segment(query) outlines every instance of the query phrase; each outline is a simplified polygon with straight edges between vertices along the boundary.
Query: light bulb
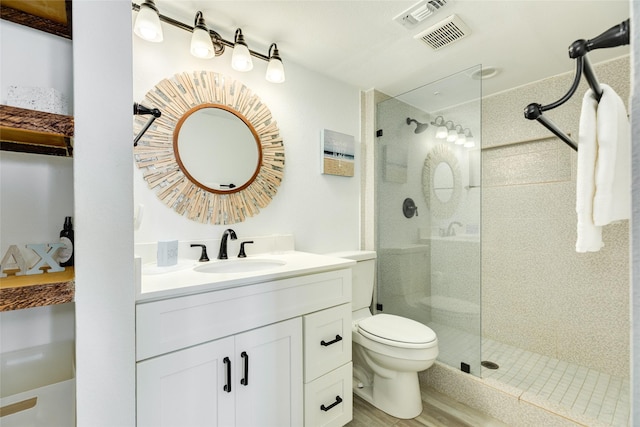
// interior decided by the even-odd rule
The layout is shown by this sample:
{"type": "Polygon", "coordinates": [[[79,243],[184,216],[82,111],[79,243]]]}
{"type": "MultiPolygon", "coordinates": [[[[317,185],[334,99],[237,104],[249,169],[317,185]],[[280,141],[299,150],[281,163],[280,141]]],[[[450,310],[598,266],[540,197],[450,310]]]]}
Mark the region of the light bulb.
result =
{"type": "Polygon", "coordinates": [[[253,68],[253,64],[248,47],[244,41],[244,38],[242,34],[241,29],[238,28],[235,35],[234,48],[231,65],[234,70],[244,72],[249,71],[253,68]]]}
{"type": "Polygon", "coordinates": [[[197,27],[193,31],[190,50],[191,54],[197,57],[202,58],[212,58],[215,54],[213,44],[209,32],[203,28],[197,27]]]}
{"type": "Polygon", "coordinates": [[[153,0],[147,0],[141,5],[134,24],[134,33],[145,40],[153,42],[161,42],[163,39],[163,34],[157,9],[154,4],[153,0]]]}
{"type": "Polygon", "coordinates": [[[284,67],[281,60],[272,58],[269,62],[266,73],[266,80],[275,83],[281,83],[285,81],[284,67]]]}
{"type": "Polygon", "coordinates": [[[281,83],[285,81],[284,67],[278,51],[277,45],[274,43],[270,46],[268,54],[269,58],[269,62],[267,68],[265,77],[267,81],[274,83],[281,83]]]}
{"type": "Polygon", "coordinates": [[[436,138],[443,139],[447,137],[448,135],[448,131],[446,127],[444,126],[439,126],[437,129],[435,136],[436,138]]]}

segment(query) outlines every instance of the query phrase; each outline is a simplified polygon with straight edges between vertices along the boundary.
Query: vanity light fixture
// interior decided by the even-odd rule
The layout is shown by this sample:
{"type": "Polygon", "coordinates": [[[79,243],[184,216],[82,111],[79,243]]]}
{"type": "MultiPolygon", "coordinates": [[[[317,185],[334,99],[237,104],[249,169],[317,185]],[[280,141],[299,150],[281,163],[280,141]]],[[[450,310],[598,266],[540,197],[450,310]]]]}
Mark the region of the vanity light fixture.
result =
{"type": "Polygon", "coordinates": [[[163,41],[163,35],[162,28],[160,24],[160,18],[158,10],[153,0],[145,0],[139,7],[139,11],[134,24],[134,33],[145,40],[153,42],[159,42],[163,41]]]}
{"type": "Polygon", "coordinates": [[[443,116],[437,116],[436,118],[431,124],[435,126],[438,126],[436,130],[435,137],[439,139],[443,139],[447,137],[448,133],[448,129],[445,125],[445,121],[443,116]]]}
{"type": "Polygon", "coordinates": [[[215,51],[212,38],[206,25],[202,12],[198,11],[196,14],[194,21],[194,27],[191,40],[190,51],[195,57],[204,58],[213,58],[215,55],[215,51]]]}
{"type": "Polygon", "coordinates": [[[267,81],[274,83],[281,83],[285,81],[285,77],[283,64],[281,59],[279,53],[276,43],[272,43],[268,51],[269,61],[267,68],[265,77],[267,81]]]}
{"type": "Polygon", "coordinates": [[[234,70],[244,72],[249,71],[253,69],[253,63],[249,51],[248,47],[244,39],[241,28],[238,28],[235,33],[234,42],[234,48],[231,65],[234,70]]]}
{"type": "Polygon", "coordinates": [[[250,71],[253,67],[252,57],[256,57],[268,63],[265,77],[269,82],[279,83],[285,81],[284,67],[276,44],[272,42],[267,56],[249,49],[240,28],[236,30],[234,41],[225,40],[215,31],[208,28],[205,22],[202,12],[198,11],[195,16],[193,27],[159,13],[158,9],[153,0],[146,0],[140,5],[132,3],[132,9],[138,12],[134,26],[134,33],[146,41],[161,42],[163,39],[161,22],[169,24],[173,26],[192,33],[190,51],[194,56],[206,59],[222,55],[226,47],[233,48],[232,63],[232,69],[239,71],[250,71]]]}
{"type": "Polygon", "coordinates": [[[453,142],[457,145],[462,145],[466,148],[471,148],[475,147],[475,142],[472,134],[469,128],[463,128],[462,125],[456,125],[450,120],[446,122],[443,116],[437,116],[431,124],[438,127],[436,130],[435,137],[441,139],[445,138],[449,142],[453,142]]]}

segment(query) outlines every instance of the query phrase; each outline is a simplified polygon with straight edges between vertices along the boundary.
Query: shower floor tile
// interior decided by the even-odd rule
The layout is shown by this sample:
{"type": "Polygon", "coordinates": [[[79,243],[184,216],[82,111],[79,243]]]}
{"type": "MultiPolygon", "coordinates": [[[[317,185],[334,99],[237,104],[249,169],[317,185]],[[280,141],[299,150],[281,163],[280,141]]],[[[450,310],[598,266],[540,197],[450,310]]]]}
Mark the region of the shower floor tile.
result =
{"type": "Polygon", "coordinates": [[[560,408],[565,408],[569,415],[575,415],[580,421],[586,418],[596,421],[597,425],[626,427],[630,425],[630,383],[628,378],[618,378],[586,367],[552,358],[517,348],[485,338],[482,345],[482,359],[496,363],[500,366],[497,370],[482,368],[482,378],[489,379],[520,389],[523,394],[539,402],[546,401],[554,412],[560,408]]]}

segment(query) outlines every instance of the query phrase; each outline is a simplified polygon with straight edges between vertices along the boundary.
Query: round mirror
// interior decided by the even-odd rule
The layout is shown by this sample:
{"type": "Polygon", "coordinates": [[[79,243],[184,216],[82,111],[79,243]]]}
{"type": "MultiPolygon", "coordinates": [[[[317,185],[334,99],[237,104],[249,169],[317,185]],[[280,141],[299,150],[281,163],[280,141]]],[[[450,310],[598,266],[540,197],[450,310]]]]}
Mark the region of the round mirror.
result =
{"type": "Polygon", "coordinates": [[[439,144],[432,149],[427,156],[424,163],[422,176],[423,192],[428,206],[433,217],[442,219],[449,218],[454,214],[457,208],[461,194],[461,175],[456,155],[450,149],[446,144],[439,144]]]}
{"type": "Polygon", "coordinates": [[[433,181],[434,191],[436,196],[440,202],[444,203],[450,200],[453,193],[453,184],[454,186],[453,171],[447,162],[441,162],[435,168],[433,181]]]}
{"type": "MultiPolygon", "coordinates": [[[[257,214],[271,202],[283,180],[285,159],[284,146],[277,124],[267,106],[243,84],[227,76],[209,71],[195,71],[177,74],[170,79],[164,79],[146,94],[143,104],[149,108],[158,108],[162,113],[140,139],[134,149],[135,161],[149,187],[154,190],[158,198],[177,213],[197,222],[216,224],[234,224],[257,214]]],[[[148,117],[135,115],[134,135],[147,124],[148,117]]]]}
{"type": "Polygon", "coordinates": [[[202,104],[188,111],[179,121],[174,132],[174,147],[176,159],[180,167],[188,178],[197,185],[211,192],[220,193],[241,191],[249,185],[258,173],[261,162],[261,149],[258,137],[253,128],[243,117],[221,105],[211,104],[202,104]]]}

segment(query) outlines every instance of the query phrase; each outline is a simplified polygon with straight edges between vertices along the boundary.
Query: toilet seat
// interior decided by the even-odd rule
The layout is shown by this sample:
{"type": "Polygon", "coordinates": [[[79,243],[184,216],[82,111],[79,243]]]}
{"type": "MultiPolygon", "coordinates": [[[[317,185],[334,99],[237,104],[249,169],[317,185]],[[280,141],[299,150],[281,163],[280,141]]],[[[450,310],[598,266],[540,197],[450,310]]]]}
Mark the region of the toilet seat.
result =
{"type": "Polygon", "coordinates": [[[399,316],[386,314],[378,314],[361,320],[358,324],[358,332],[364,336],[374,341],[391,346],[405,348],[429,348],[437,345],[437,338],[435,333],[427,326],[413,320],[399,316]]]}

